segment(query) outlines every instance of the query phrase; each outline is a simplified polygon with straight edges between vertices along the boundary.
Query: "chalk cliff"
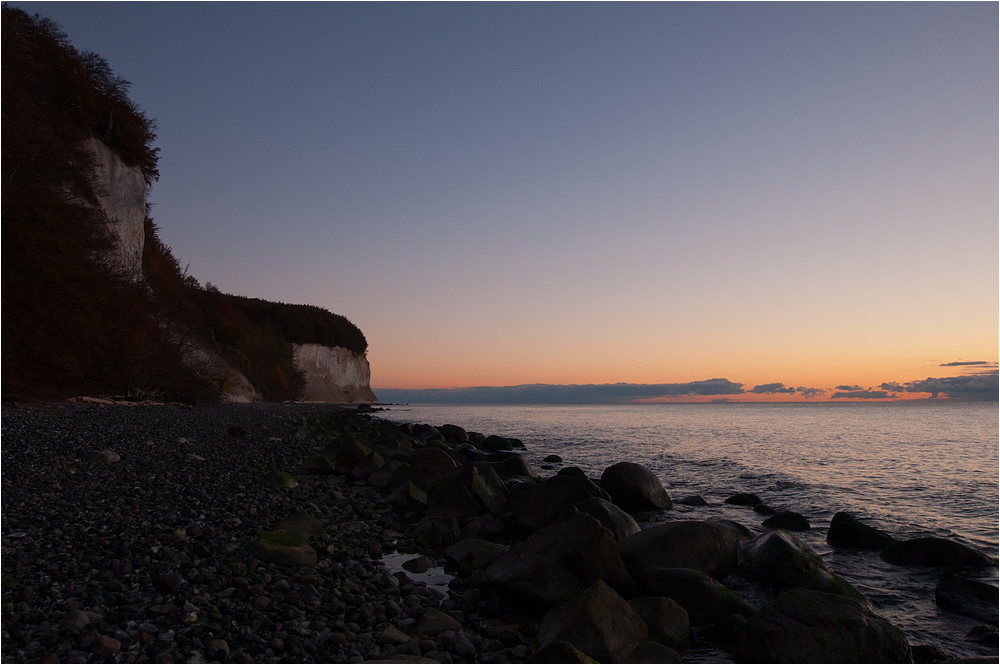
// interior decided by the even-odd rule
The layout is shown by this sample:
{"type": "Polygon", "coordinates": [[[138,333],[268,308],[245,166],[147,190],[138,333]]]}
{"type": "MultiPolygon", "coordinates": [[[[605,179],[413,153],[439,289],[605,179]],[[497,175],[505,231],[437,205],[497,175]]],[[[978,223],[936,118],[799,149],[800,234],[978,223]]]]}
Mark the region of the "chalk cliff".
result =
{"type": "Polygon", "coordinates": [[[119,156],[109,147],[95,137],[86,142],[95,159],[94,188],[102,211],[108,219],[109,229],[116,240],[116,250],[106,258],[108,264],[134,281],[142,280],[142,261],[144,241],[144,222],[146,211],[146,183],[139,167],[125,165],[119,156]]]}
{"type": "Polygon", "coordinates": [[[294,364],[306,375],[306,386],[300,399],[304,401],[317,402],[378,402],[377,398],[370,388],[370,365],[365,355],[358,355],[348,349],[317,344],[292,344],[294,364]]]}

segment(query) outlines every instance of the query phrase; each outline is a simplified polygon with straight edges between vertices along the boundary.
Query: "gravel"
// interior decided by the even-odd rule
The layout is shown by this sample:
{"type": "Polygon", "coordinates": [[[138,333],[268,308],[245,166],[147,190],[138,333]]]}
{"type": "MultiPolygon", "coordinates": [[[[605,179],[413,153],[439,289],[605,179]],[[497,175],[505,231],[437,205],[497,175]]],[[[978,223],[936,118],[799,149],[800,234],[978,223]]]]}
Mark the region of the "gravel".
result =
{"type": "Polygon", "coordinates": [[[324,443],[301,433],[302,418],[330,410],[323,406],[254,404],[191,408],[173,405],[105,405],[65,402],[2,407],[2,660],[6,662],[357,662],[397,655],[422,656],[438,662],[515,662],[525,660],[533,630],[510,625],[461,578],[450,581],[450,596],[385,566],[380,557],[395,550],[415,552],[406,516],[387,505],[382,490],[339,476],[301,473],[297,466],[324,443]],[[260,534],[300,510],[323,523],[325,532],[309,540],[319,554],[315,566],[294,567],[263,563],[252,555],[260,534]],[[463,628],[422,636],[416,626],[431,607],[459,621],[463,628]],[[262,481],[271,472],[291,473],[299,483],[297,487],[273,487],[262,481]],[[98,455],[93,451],[111,451],[121,459],[98,455]]]}

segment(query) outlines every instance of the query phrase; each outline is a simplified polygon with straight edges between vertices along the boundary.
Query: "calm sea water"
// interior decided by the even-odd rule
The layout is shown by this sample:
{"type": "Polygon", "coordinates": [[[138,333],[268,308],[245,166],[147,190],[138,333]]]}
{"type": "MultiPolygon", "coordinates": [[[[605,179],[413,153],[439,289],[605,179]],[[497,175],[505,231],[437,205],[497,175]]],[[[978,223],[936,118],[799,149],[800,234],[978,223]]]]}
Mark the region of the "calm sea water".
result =
{"type": "MultiPolygon", "coordinates": [[[[976,621],[936,609],[933,591],[942,570],[896,567],[880,561],[877,552],[853,553],[830,548],[824,540],[830,520],[836,512],[847,511],[901,539],[931,535],[954,539],[997,557],[998,553],[998,408],[996,403],[913,402],[889,404],[426,405],[393,406],[379,416],[395,421],[459,425],[473,431],[519,438],[526,444],[528,458],[543,477],[557,471],[541,469],[544,457],[554,453],[596,478],[614,462],[632,460],[656,472],[674,500],[697,494],[709,501],[709,507],[678,506],[663,516],[668,520],[726,517],[760,532],[764,517],[746,508],[724,505],[724,499],[738,492],[754,492],[771,507],[803,513],[814,528],[797,535],[819,553],[832,569],[858,587],[876,604],[881,614],[908,633],[913,644],[936,644],[959,656],[998,655],[998,647],[980,645],[964,639],[976,621]]],[[[768,602],[768,594],[743,581],[731,578],[728,582],[753,605],[768,602]]],[[[967,576],[997,585],[997,569],[964,570],[967,576]]]]}

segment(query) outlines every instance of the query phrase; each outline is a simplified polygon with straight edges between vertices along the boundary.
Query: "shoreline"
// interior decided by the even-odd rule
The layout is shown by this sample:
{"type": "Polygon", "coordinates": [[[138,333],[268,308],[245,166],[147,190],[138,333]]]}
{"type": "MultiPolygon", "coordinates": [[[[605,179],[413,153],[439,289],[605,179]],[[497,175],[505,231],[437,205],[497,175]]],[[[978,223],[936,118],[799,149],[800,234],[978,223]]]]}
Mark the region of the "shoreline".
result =
{"type": "MultiPolygon", "coordinates": [[[[499,462],[512,456],[511,451],[487,451],[447,439],[433,426],[402,427],[378,417],[377,404],[354,410],[327,404],[228,404],[211,407],[88,404],[80,402],[4,407],[3,542],[3,656],[9,662],[189,662],[359,662],[382,658],[428,659],[413,662],[526,662],[536,650],[544,612],[529,612],[482,583],[483,567],[462,570],[451,562],[450,598],[385,566],[380,557],[394,551],[430,556],[435,569],[445,563],[444,545],[419,532],[424,509],[399,497],[387,497],[389,476],[304,473],[301,462],[325,449],[341,467],[341,448],[361,440],[392,454],[389,461],[412,459],[416,451],[437,450],[452,458],[499,462]],[[254,556],[260,535],[301,511],[322,525],[309,540],[318,560],[304,569],[262,562],[254,556]],[[298,487],[269,487],[262,482],[270,471],[291,473],[298,487]],[[109,464],[87,461],[91,449],[116,451],[122,460],[109,464]],[[362,437],[356,426],[364,421],[374,425],[362,437]],[[424,616],[436,617],[440,625],[428,629],[424,616]],[[36,440],[19,440],[19,431],[31,431],[36,440]],[[76,619],[82,626],[66,626],[71,610],[76,619]],[[314,422],[304,430],[299,423],[304,417],[314,422]]],[[[506,530],[493,539],[509,545],[519,541],[506,530]]],[[[733,658],[717,651],[707,655],[714,661],[733,658]]]]}

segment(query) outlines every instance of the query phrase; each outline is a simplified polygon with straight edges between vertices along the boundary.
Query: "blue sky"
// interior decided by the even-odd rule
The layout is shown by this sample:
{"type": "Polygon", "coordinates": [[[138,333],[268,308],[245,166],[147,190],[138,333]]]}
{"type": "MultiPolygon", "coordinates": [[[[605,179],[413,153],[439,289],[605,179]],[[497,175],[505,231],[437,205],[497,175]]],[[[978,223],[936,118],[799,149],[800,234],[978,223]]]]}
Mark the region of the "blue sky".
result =
{"type": "Polygon", "coordinates": [[[998,5],[994,3],[677,3],[605,4],[95,3],[11,3],[57,20],[78,48],[96,51],[133,84],[132,97],[159,124],[160,178],[149,195],[162,238],[197,278],[236,294],[324,306],[356,322],[369,338],[373,386],[406,388],[535,383],[674,383],[723,377],[752,386],[771,382],[822,387],[925,379],[947,362],[998,360],[998,5]]]}

